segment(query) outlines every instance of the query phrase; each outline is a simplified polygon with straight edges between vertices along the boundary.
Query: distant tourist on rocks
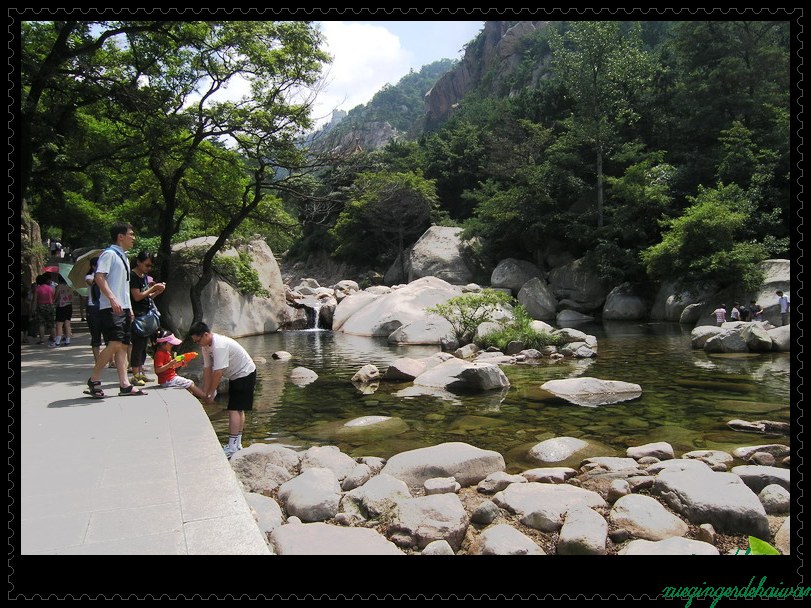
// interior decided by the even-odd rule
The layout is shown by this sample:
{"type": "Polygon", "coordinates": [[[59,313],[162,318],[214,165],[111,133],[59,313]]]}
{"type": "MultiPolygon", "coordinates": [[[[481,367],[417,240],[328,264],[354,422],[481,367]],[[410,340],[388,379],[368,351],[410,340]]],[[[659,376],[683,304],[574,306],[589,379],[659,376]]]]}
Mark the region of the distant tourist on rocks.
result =
{"type": "Polygon", "coordinates": [[[242,449],[241,440],[245,422],[245,411],[252,411],[256,376],[256,367],[252,359],[242,346],[229,337],[213,333],[205,322],[200,321],[193,324],[189,331],[194,343],[201,346],[204,367],[203,372],[202,388],[207,403],[212,403],[221,379],[225,378],[229,380],[228,398],[229,428],[229,442],[223,449],[229,460],[235,452],[242,449]]]}
{"type": "Polygon", "coordinates": [[[755,300],[751,300],[749,307],[753,321],[763,321],[763,316],[762,307],[758,304],[757,304],[755,300]]]}
{"type": "Polygon", "coordinates": [[[739,303],[735,302],[733,306],[731,313],[731,320],[734,321],[740,321],[741,319],[740,311],[738,307],[739,307],[739,303]]]}
{"type": "Polygon", "coordinates": [[[107,347],[100,352],[91,376],[87,381],[88,393],[93,397],[100,398],[105,396],[100,386],[101,371],[111,360],[115,361],[119,382],[119,396],[138,396],[147,394],[130,383],[127,376],[126,358],[127,346],[130,342],[130,330],[133,317],[129,285],[130,269],[126,253],[134,244],[135,234],[131,224],[121,222],[113,225],[110,231],[112,243],[99,257],[94,281],[100,289],[99,304],[99,314],[101,322],[101,328],[107,347]]]}
{"type": "Polygon", "coordinates": [[[776,291],[776,295],[778,295],[778,303],[780,308],[781,320],[781,325],[787,325],[789,316],[790,302],[788,298],[781,290],[776,291]]]}
{"type": "Polygon", "coordinates": [[[156,342],[156,349],[154,359],[154,370],[162,388],[179,388],[186,389],[199,399],[206,400],[206,394],[199,388],[195,386],[193,380],[177,375],[176,369],[185,365],[185,361],[176,360],[172,353],[172,348],[183,343],[171,333],[165,330],[158,330],[156,342]]]}
{"type": "Polygon", "coordinates": [[[740,320],[744,322],[749,322],[751,319],[751,312],[749,308],[744,304],[739,305],[740,320]]]}
{"type": "Polygon", "coordinates": [[[719,308],[715,309],[712,314],[715,315],[716,319],[717,325],[720,326],[726,321],[726,309],[725,304],[722,303],[719,308]]]}

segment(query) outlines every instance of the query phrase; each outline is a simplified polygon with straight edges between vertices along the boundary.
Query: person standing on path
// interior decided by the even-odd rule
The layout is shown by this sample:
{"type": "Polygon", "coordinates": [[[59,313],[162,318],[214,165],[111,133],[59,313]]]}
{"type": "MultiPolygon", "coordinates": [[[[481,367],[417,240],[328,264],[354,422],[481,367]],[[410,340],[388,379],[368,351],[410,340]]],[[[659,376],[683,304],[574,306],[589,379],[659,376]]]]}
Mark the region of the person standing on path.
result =
{"type": "Polygon", "coordinates": [[[778,303],[780,308],[781,320],[781,326],[784,326],[788,324],[789,310],[790,306],[790,302],[788,298],[782,291],[779,290],[775,292],[778,297],[778,303]]]}
{"type": "Polygon", "coordinates": [[[101,371],[111,360],[115,360],[120,387],[119,396],[146,395],[140,389],[131,385],[127,377],[126,358],[127,346],[130,342],[130,328],[133,317],[129,286],[130,268],[126,253],[135,243],[135,234],[131,224],[120,222],[113,225],[110,230],[112,244],[99,255],[95,277],[95,282],[99,288],[99,315],[102,331],[107,347],[100,352],[91,376],[87,382],[90,396],[99,398],[105,396],[100,386],[101,371]]]}
{"type": "MultiPolygon", "coordinates": [[[[165,283],[153,283],[149,285],[146,274],[152,269],[154,262],[154,257],[152,253],[141,250],[134,260],[135,264],[130,276],[130,294],[133,305],[133,311],[136,317],[148,313],[153,305],[152,297],[160,295],[165,289],[165,283]]],[[[132,384],[142,386],[147,382],[151,382],[155,379],[146,375],[143,368],[146,358],[147,343],[152,336],[140,336],[133,332],[131,337],[132,349],[130,360],[133,376],[132,384]]]]}
{"type": "Polygon", "coordinates": [[[229,430],[229,442],[223,449],[229,460],[233,454],[242,448],[241,441],[245,423],[245,411],[252,411],[256,376],[256,367],[252,359],[242,346],[229,337],[213,333],[205,322],[200,321],[193,324],[189,331],[194,343],[200,345],[203,357],[203,374],[202,389],[208,404],[212,403],[221,379],[225,378],[229,380],[228,398],[229,430]]]}
{"type": "MultiPolygon", "coordinates": [[[[37,344],[43,344],[46,330],[53,333],[55,321],[54,290],[48,283],[46,275],[44,274],[36,277],[36,286],[34,300],[37,321],[39,329],[39,339],[37,344]]],[[[56,346],[49,342],[48,347],[56,346]]]]}
{"type": "Polygon", "coordinates": [[[85,277],[85,281],[88,286],[88,293],[86,306],[88,327],[91,339],[91,347],[95,363],[98,359],[102,340],[101,323],[99,312],[99,303],[100,291],[98,285],[95,284],[95,274],[98,260],[98,256],[90,259],[90,271],[85,277]]]}

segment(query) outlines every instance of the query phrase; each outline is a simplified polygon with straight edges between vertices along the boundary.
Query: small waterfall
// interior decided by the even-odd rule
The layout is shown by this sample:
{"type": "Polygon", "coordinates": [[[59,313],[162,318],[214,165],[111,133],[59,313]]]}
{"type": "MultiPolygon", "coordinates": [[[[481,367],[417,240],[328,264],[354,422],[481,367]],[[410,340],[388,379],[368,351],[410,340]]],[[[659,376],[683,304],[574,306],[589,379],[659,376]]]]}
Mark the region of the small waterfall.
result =
{"type": "Polygon", "coordinates": [[[322,303],[319,299],[312,303],[312,307],[307,307],[307,311],[308,321],[309,321],[307,330],[314,331],[320,330],[319,324],[320,320],[320,312],[322,307],[322,303]]]}

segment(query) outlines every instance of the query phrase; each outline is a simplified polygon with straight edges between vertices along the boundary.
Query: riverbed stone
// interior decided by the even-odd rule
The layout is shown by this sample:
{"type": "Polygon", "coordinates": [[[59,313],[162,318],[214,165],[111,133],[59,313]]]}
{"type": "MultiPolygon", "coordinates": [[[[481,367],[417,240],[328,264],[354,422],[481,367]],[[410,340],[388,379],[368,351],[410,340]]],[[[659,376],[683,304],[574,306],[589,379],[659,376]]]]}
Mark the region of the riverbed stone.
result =
{"type": "Polygon", "coordinates": [[[454,356],[461,359],[467,359],[471,358],[475,355],[480,351],[479,347],[475,344],[471,343],[459,348],[454,352],[454,356]]]}
{"type": "Polygon", "coordinates": [[[275,351],[271,356],[273,360],[287,361],[292,359],[292,354],[286,351],[275,351]]]}
{"type": "Polygon", "coordinates": [[[375,530],[361,527],[343,527],[320,523],[303,523],[282,526],[276,529],[270,537],[277,555],[403,555],[402,551],[375,530]]]}
{"type": "Polygon", "coordinates": [[[356,459],[357,463],[368,465],[373,475],[377,475],[382,469],[385,464],[386,460],[382,458],[378,457],[360,457],[356,459]]]}
{"type": "Polygon", "coordinates": [[[566,344],[559,348],[559,353],[567,357],[571,357],[581,359],[586,359],[596,357],[597,355],[596,351],[591,348],[584,342],[575,342],[566,344]]]}
{"type": "Polygon", "coordinates": [[[683,454],[682,458],[687,459],[694,459],[702,461],[711,466],[717,464],[730,464],[733,460],[732,454],[719,450],[695,450],[683,454]]]}
{"type": "Polygon", "coordinates": [[[577,475],[577,470],[569,467],[547,467],[545,468],[534,468],[520,473],[528,482],[551,483],[564,483],[569,479],[577,475]]]}
{"type": "Polygon", "coordinates": [[[788,435],[790,431],[790,426],[788,423],[771,421],[765,420],[749,421],[738,419],[727,421],[727,426],[737,431],[769,434],[788,435]]]}
{"type": "Polygon", "coordinates": [[[517,294],[527,281],[542,275],[541,271],[536,265],[528,261],[511,258],[507,258],[499,262],[494,269],[490,278],[490,286],[495,287],[508,288],[513,295],[517,294]]]}
{"type": "Polygon", "coordinates": [[[557,300],[552,291],[544,280],[538,277],[536,277],[527,281],[520,289],[517,296],[519,303],[525,307],[528,313],[533,319],[540,320],[554,319],[557,307],[557,300]]]}
{"type": "Polygon", "coordinates": [[[543,549],[527,536],[514,528],[506,524],[501,524],[487,528],[481,533],[473,543],[470,551],[470,555],[545,555],[543,549]]]}
{"type": "Polygon", "coordinates": [[[680,537],[672,537],[667,539],[658,541],[652,541],[641,539],[634,540],[630,542],[618,552],[618,555],[719,555],[717,548],[707,543],[696,540],[688,539],[680,537]]]}
{"type": "Polygon", "coordinates": [[[741,335],[739,328],[724,329],[722,326],[722,332],[716,336],[709,339],[706,343],[704,349],[707,352],[738,353],[747,353],[749,350],[747,343],[741,335]]]}
{"type": "Polygon", "coordinates": [[[549,392],[560,398],[576,405],[591,407],[622,402],[639,398],[643,392],[640,385],[626,382],[606,380],[590,377],[579,377],[548,381],[541,385],[541,389],[549,392]]]}
{"type": "Polygon", "coordinates": [[[764,452],[772,454],[777,459],[785,458],[790,455],[790,447],[784,444],[765,444],[761,445],[740,447],[733,450],[732,455],[737,458],[748,461],[756,452],[764,452]]]}
{"type": "Polygon", "coordinates": [[[462,486],[452,477],[437,477],[426,480],[423,485],[425,493],[425,495],[429,495],[449,493],[457,493],[462,486]]]}
{"type": "Polygon", "coordinates": [[[643,456],[637,460],[639,465],[647,465],[654,464],[662,460],[653,456],[643,456]]]}
{"type": "Polygon", "coordinates": [[[488,525],[494,521],[500,514],[500,510],[498,506],[490,500],[486,500],[477,506],[471,516],[471,522],[480,525],[488,525]]]}
{"type": "Polygon", "coordinates": [[[347,475],[341,484],[341,489],[346,492],[359,487],[366,483],[372,477],[372,472],[369,466],[365,464],[357,464],[351,473],[347,475]]]}
{"type": "Polygon", "coordinates": [[[519,515],[521,523],[533,528],[549,532],[559,530],[563,523],[563,517],[568,510],[577,505],[584,505],[590,507],[606,507],[605,501],[595,492],[575,487],[569,484],[544,484],[533,482],[522,484],[512,484],[494,496],[493,502],[497,505],[519,515]]]}
{"type": "Polygon", "coordinates": [[[341,489],[336,476],[332,470],[325,468],[308,468],[295,478],[281,485],[278,492],[279,499],[284,505],[288,514],[297,516],[304,522],[324,521],[333,517],[337,514],[341,493],[341,489]]]}
{"type": "Polygon", "coordinates": [[[751,456],[750,462],[755,465],[774,466],[776,462],[776,460],[773,455],[766,452],[757,452],[751,456]]]}
{"type": "Polygon", "coordinates": [[[564,327],[559,329],[555,329],[551,332],[552,336],[562,339],[565,343],[581,342],[585,343],[588,337],[588,334],[574,328],[564,327]]]}
{"type": "Polygon", "coordinates": [[[746,323],[740,330],[741,337],[746,343],[750,352],[768,352],[772,350],[773,346],[772,338],[766,329],[760,323],[746,323]]]}
{"type": "Polygon", "coordinates": [[[469,524],[468,517],[458,496],[453,493],[446,493],[402,500],[395,507],[389,530],[390,539],[402,546],[424,548],[431,542],[438,540],[446,540],[455,551],[459,550],[469,524]]]}
{"type": "Polygon", "coordinates": [[[633,494],[629,494],[616,501],[609,515],[609,521],[616,526],[628,530],[632,536],[649,540],[661,540],[675,536],[684,536],[688,531],[688,525],[683,521],[669,512],[656,500],[648,496],[633,494]]]}
{"type": "Polygon", "coordinates": [[[723,331],[720,327],[714,326],[706,326],[702,325],[694,328],[691,333],[691,345],[693,349],[704,349],[707,341],[711,338],[718,335],[723,331]]]}
{"type": "Polygon", "coordinates": [[[411,381],[427,370],[427,366],[425,362],[406,357],[397,360],[391,363],[383,376],[383,380],[395,381],[399,382],[406,381],[411,381]]]}
{"type": "Polygon", "coordinates": [[[606,551],[606,544],[608,532],[608,524],[602,516],[591,508],[581,505],[577,505],[568,510],[565,516],[565,520],[561,529],[557,545],[557,554],[562,555],[604,555],[606,551]]]}
{"type": "Polygon", "coordinates": [[[290,371],[290,379],[293,384],[302,387],[307,385],[319,379],[317,373],[309,369],[302,367],[297,367],[290,371]]]}
{"type": "Polygon", "coordinates": [[[748,534],[761,538],[769,538],[768,523],[765,512],[755,493],[745,485],[740,477],[732,473],[684,471],[675,470],[659,472],[651,492],[659,496],[676,512],[688,518],[690,522],[697,524],[706,523],[712,524],[716,530],[722,533],[748,534]]]}
{"type": "Polygon", "coordinates": [[[602,457],[593,457],[584,459],[583,464],[595,464],[601,469],[608,471],[631,471],[640,470],[637,461],[632,458],[612,457],[602,457]]]}
{"type": "Polygon", "coordinates": [[[766,486],[759,492],[758,497],[764,507],[766,513],[771,515],[789,513],[791,504],[789,491],[783,487],[777,484],[771,484],[766,486]]]}
{"type": "Polygon", "coordinates": [[[300,456],[294,451],[279,445],[255,443],[239,451],[231,458],[230,463],[237,476],[243,484],[246,490],[259,493],[272,491],[299,474],[300,456]]]}
{"type": "Polygon", "coordinates": [[[353,382],[368,383],[380,380],[380,373],[378,368],[372,364],[368,364],[364,366],[354,374],[351,380],[353,382]]]}
{"type": "Polygon", "coordinates": [[[301,470],[304,471],[310,468],[326,468],[331,470],[335,473],[338,480],[341,481],[354,470],[357,464],[355,460],[349,456],[341,452],[337,446],[315,446],[307,450],[304,455],[301,462],[301,470]]]}
{"type": "Polygon", "coordinates": [[[496,365],[477,362],[471,363],[454,358],[428,370],[415,378],[414,385],[450,390],[471,391],[485,391],[505,388],[511,386],[504,372],[496,365]]]}
{"type": "Polygon", "coordinates": [[[446,540],[437,540],[428,544],[421,553],[421,555],[445,555],[450,556],[454,555],[454,551],[446,540]]]}
{"type": "Polygon", "coordinates": [[[412,497],[407,485],[402,481],[394,478],[387,474],[382,473],[373,477],[363,485],[344,494],[340,504],[340,511],[357,515],[363,519],[373,519],[384,515],[393,509],[398,501],[412,497]]]}
{"type": "Polygon", "coordinates": [[[607,500],[610,504],[616,501],[621,497],[626,496],[632,493],[631,487],[629,483],[626,479],[615,479],[610,484],[607,496],[607,500]]]}
{"type": "Polygon", "coordinates": [[[791,345],[791,334],[790,332],[791,328],[790,324],[785,326],[781,326],[767,331],[768,334],[772,341],[772,350],[779,352],[789,352],[791,345]]]}
{"type": "Polygon", "coordinates": [[[530,458],[542,463],[557,462],[565,460],[588,447],[588,442],[577,438],[564,436],[552,438],[539,443],[532,448],[529,453],[530,458]]]}
{"type": "Polygon", "coordinates": [[[638,460],[643,457],[650,456],[663,460],[674,459],[674,453],[672,445],[666,442],[655,442],[627,448],[626,453],[628,457],[638,460]]]}
{"type": "Polygon", "coordinates": [[[484,450],[462,442],[449,442],[433,446],[412,450],[394,455],[390,458],[381,472],[402,480],[413,489],[421,488],[425,480],[435,477],[453,477],[464,487],[476,484],[491,473],[506,470],[503,456],[496,451],[484,450]]]}
{"type": "Polygon", "coordinates": [[[272,498],[258,493],[246,492],[244,495],[248,504],[256,515],[257,524],[264,534],[269,534],[282,525],[283,521],[283,516],[282,511],[278,503],[272,498]]]}
{"type": "Polygon", "coordinates": [[[501,471],[490,474],[478,484],[477,491],[482,493],[493,494],[502,490],[512,483],[526,483],[527,479],[520,475],[511,475],[501,471]]]}
{"type": "Polygon", "coordinates": [[[765,487],[771,484],[776,484],[781,486],[787,490],[790,490],[790,469],[786,469],[778,467],[757,465],[742,465],[731,468],[731,473],[738,475],[743,481],[753,492],[758,493],[765,487]]]}
{"type": "Polygon", "coordinates": [[[655,477],[647,475],[643,476],[628,477],[626,480],[632,492],[638,492],[642,490],[648,490],[652,488],[655,481],[655,477]]]}
{"type": "Polygon", "coordinates": [[[779,529],[775,536],[775,547],[784,555],[790,555],[790,543],[791,539],[790,528],[790,522],[791,518],[787,517],[779,529]]]}
{"type": "Polygon", "coordinates": [[[646,468],[646,472],[650,475],[657,475],[664,471],[672,472],[673,471],[689,471],[697,474],[711,472],[712,471],[708,464],[700,460],[689,459],[671,459],[673,460],[662,461],[658,463],[651,465],[646,468]]]}

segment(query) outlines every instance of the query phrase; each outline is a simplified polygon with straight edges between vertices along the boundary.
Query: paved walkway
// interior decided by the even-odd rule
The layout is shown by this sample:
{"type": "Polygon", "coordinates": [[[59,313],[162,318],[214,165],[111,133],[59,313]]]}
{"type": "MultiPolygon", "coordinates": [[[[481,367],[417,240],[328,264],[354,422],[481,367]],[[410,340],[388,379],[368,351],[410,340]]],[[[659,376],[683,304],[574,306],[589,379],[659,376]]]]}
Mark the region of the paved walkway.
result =
{"type": "Polygon", "coordinates": [[[202,406],[187,390],[159,389],[155,383],[146,384],[147,397],[118,397],[117,371],[105,368],[101,385],[108,397],[99,401],[81,394],[93,365],[88,333],[76,333],[71,346],[52,349],[39,345],[22,345],[20,429],[21,469],[20,508],[21,554],[266,554],[270,553],[202,406]]]}

